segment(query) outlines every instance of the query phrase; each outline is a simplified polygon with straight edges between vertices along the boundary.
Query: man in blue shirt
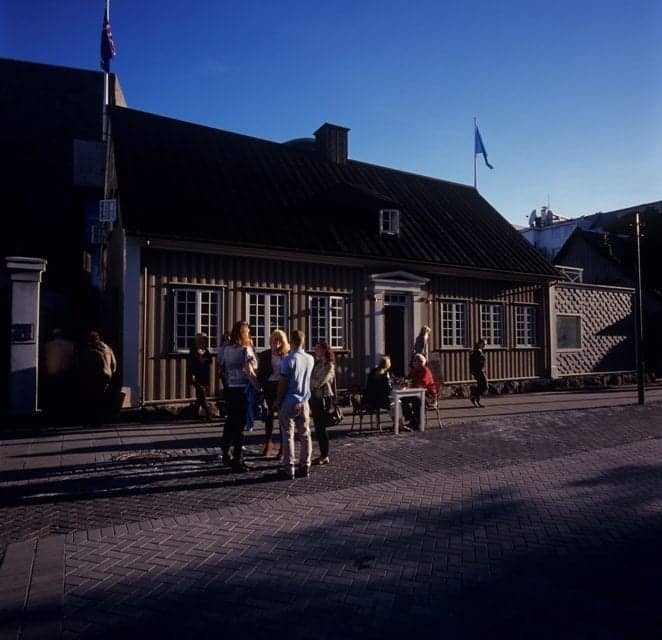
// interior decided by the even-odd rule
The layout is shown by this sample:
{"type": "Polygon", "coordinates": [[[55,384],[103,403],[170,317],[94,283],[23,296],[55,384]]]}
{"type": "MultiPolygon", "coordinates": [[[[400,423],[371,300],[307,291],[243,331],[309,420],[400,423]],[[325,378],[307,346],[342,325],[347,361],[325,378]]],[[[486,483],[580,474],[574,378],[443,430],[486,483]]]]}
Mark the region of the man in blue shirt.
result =
{"type": "Polygon", "coordinates": [[[294,433],[295,427],[301,442],[298,476],[309,477],[312,447],[309,416],[310,380],[314,362],[313,357],[304,351],[305,333],[300,330],[294,330],[291,335],[292,351],[281,361],[279,384],[275,404],[278,412],[283,441],[282,449],[284,454],[283,468],[279,470],[279,477],[292,480],[295,476],[294,433]]]}

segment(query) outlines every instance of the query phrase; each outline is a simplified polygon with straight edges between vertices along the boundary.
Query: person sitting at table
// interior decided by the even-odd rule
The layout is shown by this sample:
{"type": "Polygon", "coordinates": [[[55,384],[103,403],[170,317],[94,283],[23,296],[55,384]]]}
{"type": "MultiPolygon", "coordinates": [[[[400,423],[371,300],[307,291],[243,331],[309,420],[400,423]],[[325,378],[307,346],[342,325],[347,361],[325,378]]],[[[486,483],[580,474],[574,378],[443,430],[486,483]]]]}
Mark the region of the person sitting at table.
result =
{"type": "Polygon", "coordinates": [[[390,372],[391,364],[389,356],[384,356],[380,360],[378,365],[372,370],[368,376],[366,387],[363,398],[364,407],[370,410],[382,409],[389,410],[391,399],[392,380],[390,372]]]}
{"type": "MultiPolygon", "coordinates": [[[[436,397],[438,392],[431,370],[427,367],[425,355],[416,353],[412,359],[412,366],[408,375],[410,382],[409,387],[425,389],[427,395],[436,397]]],[[[418,429],[420,425],[420,421],[421,403],[419,398],[411,397],[404,397],[401,401],[404,420],[409,423],[402,426],[406,429],[418,429]]]]}

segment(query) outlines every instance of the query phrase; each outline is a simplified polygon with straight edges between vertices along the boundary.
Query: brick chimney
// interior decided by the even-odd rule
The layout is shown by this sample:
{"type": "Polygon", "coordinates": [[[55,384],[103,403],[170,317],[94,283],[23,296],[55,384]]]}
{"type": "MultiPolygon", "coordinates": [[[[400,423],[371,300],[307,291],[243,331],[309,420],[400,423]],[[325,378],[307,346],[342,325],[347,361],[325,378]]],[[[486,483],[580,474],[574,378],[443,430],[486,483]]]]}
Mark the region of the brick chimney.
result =
{"type": "Polygon", "coordinates": [[[341,126],[325,123],[314,133],[317,152],[326,160],[339,164],[346,164],[348,157],[348,135],[349,129],[341,126]]]}

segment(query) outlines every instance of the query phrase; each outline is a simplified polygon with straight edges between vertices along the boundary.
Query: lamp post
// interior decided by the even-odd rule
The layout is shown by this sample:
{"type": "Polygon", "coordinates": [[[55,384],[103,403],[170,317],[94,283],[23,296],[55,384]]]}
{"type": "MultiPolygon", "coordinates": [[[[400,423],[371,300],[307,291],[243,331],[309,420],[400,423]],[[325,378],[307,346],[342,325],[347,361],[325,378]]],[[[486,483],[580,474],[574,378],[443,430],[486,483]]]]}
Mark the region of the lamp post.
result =
{"type": "Polygon", "coordinates": [[[635,262],[635,306],[636,310],[635,333],[635,352],[637,372],[638,394],[638,404],[643,405],[645,401],[644,380],[643,339],[643,312],[642,291],[641,268],[640,243],[641,230],[640,219],[640,212],[635,212],[635,247],[636,251],[635,262]]]}

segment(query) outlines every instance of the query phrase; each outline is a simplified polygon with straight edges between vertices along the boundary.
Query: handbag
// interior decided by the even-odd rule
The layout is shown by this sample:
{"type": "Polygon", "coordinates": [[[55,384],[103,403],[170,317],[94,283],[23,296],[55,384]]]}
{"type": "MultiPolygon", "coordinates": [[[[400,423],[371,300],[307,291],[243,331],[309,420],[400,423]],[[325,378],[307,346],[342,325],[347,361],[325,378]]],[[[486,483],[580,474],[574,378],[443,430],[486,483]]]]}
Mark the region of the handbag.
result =
{"type": "Polygon", "coordinates": [[[338,405],[333,397],[329,397],[324,399],[324,409],[326,426],[334,426],[339,424],[342,422],[344,415],[340,406],[338,405]]]}
{"type": "Polygon", "coordinates": [[[331,390],[333,395],[324,398],[323,402],[323,406],[325,413],[326,426],[334,426],[339,424],[342,422],[344,415],[341,408],[336,401],[337,395],[335,385],[335,378],[332,383],[331,390]]]}

